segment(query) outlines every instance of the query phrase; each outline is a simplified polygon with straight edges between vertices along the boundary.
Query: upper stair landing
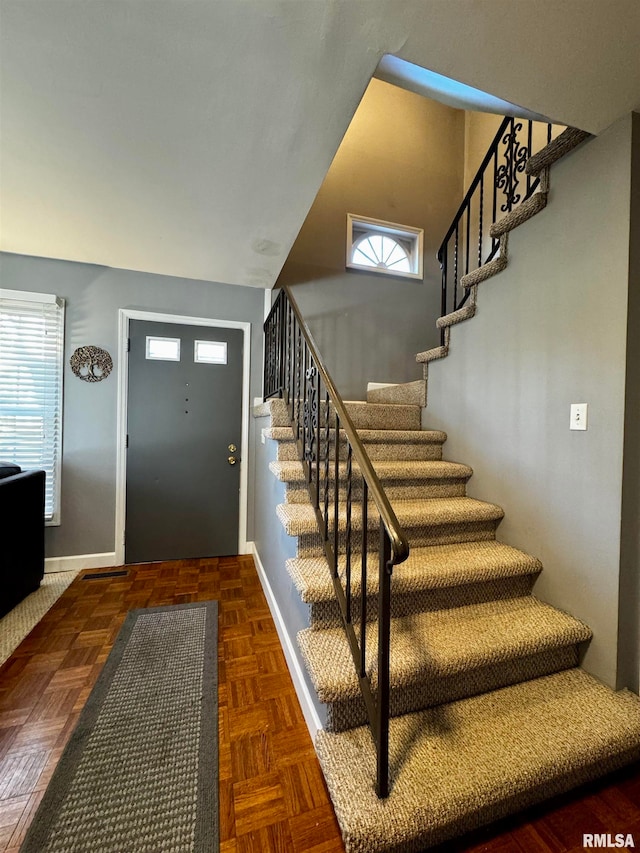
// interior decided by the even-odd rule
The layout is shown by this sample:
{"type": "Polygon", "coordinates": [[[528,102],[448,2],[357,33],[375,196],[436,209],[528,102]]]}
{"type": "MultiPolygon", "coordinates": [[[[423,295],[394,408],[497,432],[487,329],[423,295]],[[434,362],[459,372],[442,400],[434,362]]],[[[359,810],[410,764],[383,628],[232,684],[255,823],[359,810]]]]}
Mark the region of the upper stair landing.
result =
{"type": "MultiPolygon", "coordinates": [[[[508,267],[508,234],[543,210],[547,205],[550,186],[550,170],[552,165],[590,137],[589,133],[573,128],[567,128],[538,152],[530,157],[523,166],[527,179],[527,185],[533,179],[539,179],[537,190],[522,202],[516,204],[514,195],[509,202],[510,210],[503,216],[490,223],[489,238],[497,242],[498,254],[492,253],[486,261],[464,274],[461,261],[459,274],[456,254],[453,287],[455,306],[436,321],[436,325],[442,332],[440,345],[417,354],[416,361],[424,365],[425,384],[428,377],[428,363],[448,356],[450,343],[451,327],[473,317],[477,309],[477,290],[479,285],[508,267]],[[458,304],[456,296],[459,287],[466,294],[458,304]]],[[[448,279],[446,240],[440,250],[443,267],[443,281],[448,279]]],[[[483,242],[482,231],[482,219],[480,218],[480,237],[474,236],[475,244],[483,242]]],[[[470,228],[468,221],[466,227],[470,228]]]]}

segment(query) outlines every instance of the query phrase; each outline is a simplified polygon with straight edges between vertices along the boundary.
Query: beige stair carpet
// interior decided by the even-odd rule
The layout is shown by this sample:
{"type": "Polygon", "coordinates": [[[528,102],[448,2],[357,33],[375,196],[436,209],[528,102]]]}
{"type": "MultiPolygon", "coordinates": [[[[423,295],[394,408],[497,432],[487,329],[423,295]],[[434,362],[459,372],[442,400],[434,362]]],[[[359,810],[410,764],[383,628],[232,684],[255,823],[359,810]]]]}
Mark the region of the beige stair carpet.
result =
{"type": "Polygon", "coordinates": [[[336,734],[320,731],[316,746],[348,853],[414,853],[525,808],[640,758],[640,702],[632,693],[616,693],[576,668],[421,712],[392,718],[390,732],[391,795],[382,801],[375,795],[375,755],[369,730],[366,726],[336,734]]]}
{"type": "MultiPolygon", "coordinates": [[[[285,565],[303,601],[309,605],[310,625],[297,638],[312,684],[327,710],[325,731],[319,731],[316,746],[348,853],[413,853],[447,840],[640,758],[640,700],[632,694],[615,692],[578,668],[591,632],[587,625],[533,597],[534,583],[542,568],[537,560],[495,539],[504,510],[494,504],[465,497],[471,470],[460,462],[442,462],[445,434],[421,430],[420,405],[409,406],[405,395],[416,389],[400,389],[373,397],[379,402],[346,404],[412,548],[407,562],[395,567],[392,579],[390,671],[390,796],[382,801],[375,794],[376,757],[354,666],[340,619],[313,507],[305,495],[306,488],[286,408],[280,401],[268,405],[272,423],[264,434],[278,442],[277,460],[270,469],[285,484],[286,498],[276,511],[286,533],[297,538],[297,555],[285,565]]],[[[500,255],[460,283],[470,291],[468,306],[437,321],[444,334],[444,344],[416,356],[424,366],[448,355],[452,326],[471,318],[476,310],[477,285],[507,267],[508,233],[546,206],[551,164],[585,139],[586,134],[569,129],[529,162],[528,171],[542,176],[537,194],[492,226],[491,234],[500,239],[500,255]]],[[[373,509],[368,516],[366,590],[360,587],[363,538],[359,472],[355,471],[351,525],[353,606],[357,615],[363,594],[369,606],[366,625],[354,624],[355,634],[366,634],[366,669],[375,690],[377,633],[375,597],[378,589],[377,516],[373,509]]],[[[339,577],[346,576],[344,488],[340,488],[337,538],[339,577]]],[[[346,441],[339,435],[339,459],[346,458],[346,441]]],[[[331,454],[335,455],[335,436],[330,430],[331,454]]]]}
{"type": "MultiPolygon", "coordinates": [[[[285,501],[276,510],[282,526],[297,542],[297,556],[285,564],[303,602],[309,605],[310,625],[297,639],[313,685],[327,709],[326,730],[319,734],[317,747],[348,852],[408,853],[442,841],[640,757],[640,702],[631,695],[616,694],[576,668],[592,633],[586,624],[536,599],[531,593],[542,566],[537,559],[495,539],[504,510],[494,504],[466,497],[466,484],[473,471],[465,464],[442,459],[446,434],[406,427],[418,414],[378,403],[370,416],[367,404],[349,404],[363,428],[359,432],[384,484],[395,490],[391,502],[412,546],[408,560],[393,569],[391,611],[391,796],[379,801],[374,792],[375,757],[365,712],[321,540],[291,428],[283,423],[283,403],[270,406],[271,424],[262,434],[278,442],[278,460],[270,465],[272,473],[285,485],[285,501]],[[454,496],[445,492],[452,481],[459,490],[454,496]]],[[[370,506],[367,563],[367,671],[376,685],[378,559],[376,514],[370,506]]],[[[361,611],[362,513],[355,497],[352,512],[352,587],[354,614],[361,611]]],[[[338,574],[344,580],[346,514],[343,487],[339,491],[338,574]]],[[[353,497],[360,487],[360,474],[355,466],[353,497]]],[[[340,457],[347,447],[341,434],[340,457]]],[[[334,494],[332,462],[329,489],[334,494]]]]}

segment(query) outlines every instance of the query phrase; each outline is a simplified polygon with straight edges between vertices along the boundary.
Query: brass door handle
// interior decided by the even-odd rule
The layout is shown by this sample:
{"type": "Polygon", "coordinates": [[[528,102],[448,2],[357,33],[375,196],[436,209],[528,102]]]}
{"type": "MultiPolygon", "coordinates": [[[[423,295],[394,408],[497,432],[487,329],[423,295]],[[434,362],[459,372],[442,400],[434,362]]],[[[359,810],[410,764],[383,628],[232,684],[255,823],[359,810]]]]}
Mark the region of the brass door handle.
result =
{"type": "Polygon", "coordinates": [[[235,456],[229,456],[227,462],[231,465],[235,465],[237,462],[238,461],[235,456]]]}
{"type": "Polygon", "coordinates": [[[228,449],[233,455],[237,450],[237,448],[235,444],[232,443],[228,445],[228,449]]]}

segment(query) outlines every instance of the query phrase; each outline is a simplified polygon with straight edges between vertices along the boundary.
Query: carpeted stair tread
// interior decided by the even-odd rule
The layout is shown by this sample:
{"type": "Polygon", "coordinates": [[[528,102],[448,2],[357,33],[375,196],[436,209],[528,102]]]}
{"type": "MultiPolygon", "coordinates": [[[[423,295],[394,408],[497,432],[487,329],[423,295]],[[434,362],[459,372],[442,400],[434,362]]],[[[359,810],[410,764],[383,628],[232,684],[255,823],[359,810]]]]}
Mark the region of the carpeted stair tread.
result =
{"type": "MultiPolygon", "coordinates": [[[[452,479],[463,479],[467,480],[473,475],[473,470],[468,466],[462,464],[438,460],[372,460],[373,467],[382,482],[389,480],[402,480],[417,481],[435,479],[441,480],[452,479]]],[[[304,471],[301,462],[291,461],[274,461],[269,464],[270,469],[276,478],[284,482],[296,483],[305,481],[304,471]]],[[[358,465],[354,462],[352,468],[354,479],[361,479],[358,465]]],[[[339,475],[341,479],[346,475],[346,462],[339,465],[339,475]]],[[[334,479],[334,466],[330,465],[330,478],[334,479]]]]}
{"type": "MultiPolygon", "coordinates": [[[[498,664],[518,658],[524,658],[563,646],[569,646],[588,641],[593,634],[587,626],[570,616],[530,596],[520,598],[494,601],[446,610],[415,614],[391,620],[390,673],[391,688],[397,690],[428,679],[444,678],[498,664]]],[[[360,690],[357,676],[344,630],[334,628],[322,630],[305,629],[298,634],[298,642],[314,686],[322,703],[336,702],[358,697],[360,690]]],[[[377,652],[377,624],[369,624],[367,631],[367,671],[373,670],[377,652]]]]}
{"type": "Polygon", "coordinates": [[[519,226],[545,208],[547,203],[547,192],[540,191],[535,193],[512,210],[490,227],[489,231],[491,238],[497,238],[519,226]]]}
{"type": "Polygon", "coordinates": [[[568,127],[542,149],[528,159],[525,166],[525,172],[529,175],[538,175],[544,168],[548,168],[554,163],[591,136],[590,133],[572,127],[568,127]]]}
{"type": "Polygon", "coordinates": [[[613,770],[640,757],[640,702],[632,693],[616,693],[579,669],[569,670],[391,720],[390,735],[391,794],[387,800],[379,800],[374,792],[375,754],[369,728],[363,727],[336,734],[320,730],[315,743],[348,853],[414,853],[512,813],[613,770]]]}
{"type": "Polygon", "coordinates": [[[457,310],[442,316],[436,320],[436,328],[441,329],[455,325],[475,316],[476,310],[476,304],[473,302],[457,310]]]}
{"type": "Polygon", "coordinates": [[[507,232],[500,237],[500,252],[498,256],[469,273],[461,277],[460,284],[464,289],[470,289],[485,281],[491,277],[503,271],[508,266],[508,240],[509,232],[507,232]]]}
{"type": "MultiPolygon", "coordinates": [[[[416,548],[411,548],[408,560],[394,567],[392,589],[393,596],[422,592],[431,589],[440,589],[541,573],[542,565],[536,558],[495,540],[416,548]]],[[[293,558],[287,561],[287,569],[304,603],[318,603],[335,599],[328,563],[323,556],[308,558],[293,558]]],[[[368,594],[376,594],[378,590],[378,553],[368,554],[368,594]]],[[[352,580],[354,593],[359,592],[360,558],[355,554],[352,560],[352,580]]],[[[345,561],[341,556],[340,566],[345,561]]]]}
{"type": "MultiPolygon", "coordinates": [[[[502,508],[493,504],[466,497],[398,501],[393,508],[400,524],[404,528],[419,527],[423,528],[450,525],[471,524],[477,522],[498,522],[505,516],[502,508]]],[[[279,504],[276,508],[276,512],[288,535],[295,536],[317,533],[317,523],[314,509],[311,504],[297,503],[279,504]]],[[[357,503],[352,513],[352,529],[357,530],[362,525],[357,503]]],[[[368,527],[375,530],[380,524],[376,514],[369,514],[368,527]]],[[[346,523],[346,508],[341,504],[339,516],[341,527],[346,523]]]]}
{"type": "Polygon", "coordinates": [[[416,354],[416,362],[426,364],[432,361],[438,360],[447,357],[449,349],[448,343],[416,354]]]}

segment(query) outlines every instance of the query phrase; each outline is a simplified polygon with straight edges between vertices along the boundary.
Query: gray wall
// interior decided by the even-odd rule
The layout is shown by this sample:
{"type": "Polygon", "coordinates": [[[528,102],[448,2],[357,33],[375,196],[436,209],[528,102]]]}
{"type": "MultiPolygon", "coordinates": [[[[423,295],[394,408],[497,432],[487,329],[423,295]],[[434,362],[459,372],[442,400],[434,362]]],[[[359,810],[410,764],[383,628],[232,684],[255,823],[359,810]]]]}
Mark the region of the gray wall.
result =
{"type": "Polygon", "coordinates": [[[421,367],[415,363],[415,354],[437,343],[434,319],[440,312],[440,268],[434,256],[461,198],[464,160],[464,113],[374,79],[366,92],[286,262],[279,280],[295,286],[295,295],[340,392],[346,398],[364,399],[367,381],[403,382],[421,378],[421,367]],[[346,217],[348,213],[424,228],[424,282],[346,269],[346,217]]]}
{"type": "Polygon", "coordinates": [[[285,486],[269,469],[269,463],[277,458],[277,441],[270,439],[261,442],[261,430],[270,425],[270,417],[255,418],[255,446],[256,472],[255,487],[252,496],[254,503],[254,540],[256,549],[283,619],[294,651],[316,711],[324,727],[326,719],[326,706],[319,701],[296,641],[297,632],[310,626],[310,608],[302,600],[286,568],[286,560],[296,556],[297,538],[288,536],[276,514],[277,505],[285,502],[285,486]]]}
{"type": "Polygon", "coordinates": [[[468,493],[504,506],[507,515],[498,532],[501,539],[538,556],[546,567],[535,589],[537,595],[585,620],[596,633],[585,658],[586,668],[610,684],[616,684],[625,385],[630,218],[631,119],[629,115],[553,167],[549,207],[510,235],[509,269],[480,286],[477,315],[471,321],[452,328],[450,357],[429,367],[429,399],[423,424],[447,431],[446,457],[471,464],[475,471],[468,493]],[[589,402],[589,430],[584,432],[569,431],[569,411],[571,402],[589,402]]]}
{"type": "MultiPolygon", "coordinates": [[[[46,553],[48,557],[111,552],[115,549],[116,439],[118,309],[124,307],[201,317],[252,322],[251,398],[262,393],[262,323],[264,296],[262,290],[109,268],[86,264],[8,254],[0,254],[0,281],[3,288],[53,293],[66,298],[66,318],[61,526],[46,529],[46,553]],[[108,349],[114,361],[114,372],[101,383],[83,383],[73,375],[69,367],[69,357],[75,348],[89,343],[108,349]]],[[[254,487],[254,459],[249,459],[249,491],[254,487]]],[[[250,513],[248,539],[252,534],[252,518],[250,513]]]]}
{"type": "Polygon", "coordinates": [[[627,335],[626,394],[624,432],[624,451],[622,505],[618,666],[618,686],[627,685],[638,693],[640,686],[640,113],[633,114],[632,141],[629,276],[629,289],[627,335]]]}

